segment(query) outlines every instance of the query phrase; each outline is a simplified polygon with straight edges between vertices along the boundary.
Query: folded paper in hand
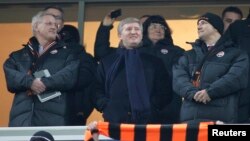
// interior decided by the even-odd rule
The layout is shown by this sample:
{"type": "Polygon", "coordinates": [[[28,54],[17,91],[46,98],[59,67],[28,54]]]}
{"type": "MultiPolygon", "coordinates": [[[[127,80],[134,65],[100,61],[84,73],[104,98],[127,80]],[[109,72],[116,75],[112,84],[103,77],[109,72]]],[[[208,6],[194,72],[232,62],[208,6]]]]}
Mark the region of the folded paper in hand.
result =
{"type": "MultiPolygon", "coordinates": [[[[61,92],[59,91],[46,91],[37,95],[39,100],[42,102],[44,102],[54,98],[61,95],[61,92]]],[[[34,75],[36,78],[49,77],[51,76],[48,70],[49,69],[44,69],[46,70],[41,70],[34,73],[34,75]]]]}

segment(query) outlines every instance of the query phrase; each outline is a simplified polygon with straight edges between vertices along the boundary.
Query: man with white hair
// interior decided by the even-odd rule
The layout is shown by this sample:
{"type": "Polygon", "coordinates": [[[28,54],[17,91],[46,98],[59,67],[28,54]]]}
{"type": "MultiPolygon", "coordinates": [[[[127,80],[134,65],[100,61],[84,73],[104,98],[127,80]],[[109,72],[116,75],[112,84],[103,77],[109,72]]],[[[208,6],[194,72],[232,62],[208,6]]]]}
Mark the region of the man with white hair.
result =
{"type": "Polygon", "coordinates": [[[31,37],[26,45],[20,50],[12,52],[4,64],[4,70],[8,89],[10,92],[15,93],[10,115],[9,126],[52,126],[67,125],[70,117],[69,112],[69,106],[68,99],[71,95],[69,91],[72,89],[76,82],[77,78],[77,71],[79,63],[79,60],[71,49],[67,48],[64,43],[57,39],[57,32],[58,28],[55,17],[53,15],[42,12],[38,12],[32,19],[32,25],[33,37],[31,37]],[[41,96],[47,93],[53,92],[56,91],[60,91],[61,95],[47,101],[40,101],[37,96],[41,96]],[[36,72],[45,72],[45,70],[51,75],[46,77],[36,78],[34,74],[36,72]]]}

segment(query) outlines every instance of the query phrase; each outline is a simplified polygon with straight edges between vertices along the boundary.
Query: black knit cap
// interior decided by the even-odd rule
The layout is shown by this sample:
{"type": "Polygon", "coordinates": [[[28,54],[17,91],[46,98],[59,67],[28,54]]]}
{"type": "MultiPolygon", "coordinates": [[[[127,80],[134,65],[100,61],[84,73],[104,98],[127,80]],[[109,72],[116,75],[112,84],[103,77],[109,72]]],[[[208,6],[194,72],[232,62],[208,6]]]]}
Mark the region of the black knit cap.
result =
{"type": "Polygon", "coordinates": [[[198,20],[199,23],[200,20],[204,20],[208,22],[216,29],[217,29],[217,30],[221,35],[223,34],[224,26],[223,22],[220,16],[217,15],[212,13],[205,13],[205,14],[201,16],[198,20]]]}
{"type": "Polygon", "coordinates": [[[34,134],[33,135],[30,140],[31,141],[39,141],[37,140],[42,141],[54,141],[54,139],[52,135],[48,132],[44,131],[39,131],[34,134]]]}

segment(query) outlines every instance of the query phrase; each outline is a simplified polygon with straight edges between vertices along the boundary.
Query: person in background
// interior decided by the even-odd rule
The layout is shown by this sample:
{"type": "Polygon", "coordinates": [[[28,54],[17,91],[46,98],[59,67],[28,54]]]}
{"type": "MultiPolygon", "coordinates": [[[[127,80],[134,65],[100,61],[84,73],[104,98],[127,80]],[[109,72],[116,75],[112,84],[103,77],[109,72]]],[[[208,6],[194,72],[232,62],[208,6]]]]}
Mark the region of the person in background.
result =
{"type": "Polygon", "coordinates": [[[118,26],[118,35],[120,39],[120,43],[119,46],[115,52],[108,55],[101,60],[98,66],[97,73],[97,78],[95,100],[95,105],[97,110],[103,113],[103,117],[105,121],[113,123],[133,123],[138,124],[157,123],[156,119],[164,105],[170,102],[172,97],[171,92],[171,87],[168,74],[162,62],[159,58],[146,54],[140,52],[139,50],[142,43],[142,33],[143,29],[142,26],[137,18],[127,18],[122,20],[118,26]]]}
{"type": "Polygon", "coordinates": [[[72,94],[70,91],[76,83],[78,75],[79,60],[72,50],[67,47],[64,42],[57,40],[58,27],[54,15],[49,14],[42,11],[36,14],[32,19],[32,29],[33,35],[22,49],[12,52],[9,57],[5,62],[3,67],[4,67],[5,76],[8,90],[12,93],[15,93],[10,113],[9,126],[60,126],[69,124],[70,117],[68,114],[70,109],[69,104],[69,100],[72,94]],[[61,95],[50,100],[42,102],[38,99],[37,95],[47,93],[60,90],[61,95]],[[51,76],[47,77],[35,78],[34,73],[43,71],[47,69],[51,76]]]}
{"type": "Polygon", "coordinates": [[[92,100],[92,96],[94,93],[94,86],[97,63],[92,55],[86,52],[85,48],[80,44],[80,37],[79,32],[77,28],[71,25],[65,25],[59,33],[61,35],[61,39],[71,48],[75,50],[79,56],[80,60],[78,79],[77,78],[77,83],[73,89],[71,90],[75,92],[74,102],[72,102],[74,108],[72,110],[73,114],[72,121],[72,125],[85,125],[88,117],[89,117],[92,112],[94,108],[94,106],[92,100]]]}
{"type": "Polygon", "coordinates": [[[243,14],[241,10],[237,7],[233,6],[228,6],[230,7],[226,7],[223,11],[222,14],[222,18],[224,25],[224,32],[228,29],[229,25],[237,20],[241,20],[243,18],[243,14]]]}
{"type": "Polygon", "coordinates": [[[55,141],[54,138],[49,132],[45,131],[41,130],[43,131],[38,131],[33,134],[29,141],[55,141]]]}
{"type": "Polygon", "coordinates": [[[227,36],[223,36],[224,25],[222,20],[218,15],[211,13],[206,13],[197,20],[198,39],[192,45],[192,49],[185,52],[184,56],[181,57],[178,62],[173,68],[173,88],[176,93],[183,97],[183,103],[181,109],[181,122],[200,121],[215,121],[219,120],[226,123],[238,123],[240,115],[238,113],[239,97],[247,86],[248,82],[249,61],[247,54],[235,46],[235,45],[227,36]]]}
{"type": "MultiPolygon", "coordinates": [[[[249,13],[246,19],[242,20],[235,21],[235,22],[231,24],[225,34],[229,36],[230,36],[234,43],[236,43],[238,47],[248,54],[249,58],[250,56],[250,47],[249,49],[250,41],[250,10],[249,8],[249,13]]],[[[240,100],[239,115],[241,115],[238,122],[245,123],[250,123],[250,83],[248,83],[248,86],[243,95],[242,94],[240,100]]],[[[250,76],[249,74],[248,80],[250,80],[250,76]]]]}
{"type": "Polygon", "coordinates": [[[58,31],[59,33],[62,28],[63,28],[64,24],[64,11],[60,6],[56,5],[51,5],[49,6],[44,8],[43,11],[47,12],[46,13],[54,15],[55,19],[56,17],[56,22],[58,26],[58,31]]]}
{"type": "Polygon", "coordinates": [[[248,51],[246,52],[250,53],[249,46],[250,42],[249,38],[250,40],[250,25],[249,27],[250,23],[250,7],[249,9],[249,13],[246,19],[244,20],[239,20],[234,23],[231,24],[228,29],[226,33],[228,33],[228,34],[231,38],[239,47],[245,51],[248,51]]]}
{"type": "MultiPolygon", "coordinates": [[[[164,65],[170,77],[168,81],[172,84],[172,66],[177,63],[179,57],[183,55],[184,50],[178,46],[174,45],[173,40],[171,34],[172,33],[170,28],[164,18],[160,15],[151,15],[143,24],[143,48],[141,48],[141,51],[150,54],[159,58],[164,62],[164,65]]],[[[179,121],[179,115],[182,101],[181,97],[173,92],[173,97],[171,103],[165,106],[159,117],[160,124],[161,123],[165,124],[178,123],[179,121]]]]}

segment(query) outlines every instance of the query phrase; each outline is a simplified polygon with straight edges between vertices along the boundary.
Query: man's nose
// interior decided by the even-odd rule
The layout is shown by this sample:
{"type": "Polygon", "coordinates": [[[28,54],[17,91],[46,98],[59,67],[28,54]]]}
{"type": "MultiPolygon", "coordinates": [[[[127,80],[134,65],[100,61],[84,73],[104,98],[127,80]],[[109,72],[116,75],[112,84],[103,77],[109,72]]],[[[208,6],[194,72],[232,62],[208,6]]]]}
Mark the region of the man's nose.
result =
{"type": "Polygon", "coordinates": [[[132,28],[131,33],[136,33],[136,29],[134,28],[132,28]]]}

